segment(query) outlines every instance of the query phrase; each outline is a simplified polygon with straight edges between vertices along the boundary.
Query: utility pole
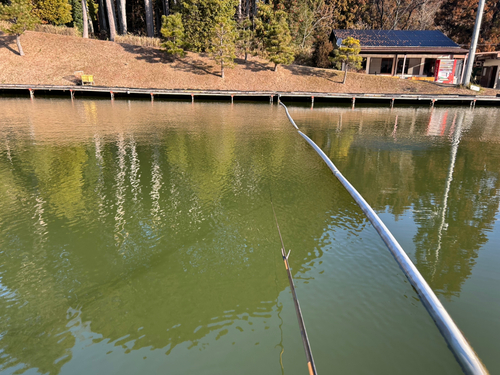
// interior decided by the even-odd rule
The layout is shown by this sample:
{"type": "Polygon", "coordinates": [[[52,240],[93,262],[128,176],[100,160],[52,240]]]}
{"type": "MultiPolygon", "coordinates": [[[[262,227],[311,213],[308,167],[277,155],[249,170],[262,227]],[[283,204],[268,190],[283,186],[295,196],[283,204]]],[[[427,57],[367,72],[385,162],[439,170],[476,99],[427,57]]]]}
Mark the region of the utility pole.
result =
{"type": "Polygon", "coordinates": [[[469,86],[470,82],[470,78],[475,57],[475,53],[477,46],[478,39],[480,30],[483,13],[484,10],[485,0],[479,0],[478,9],[476,19],[469,55],[467,62],[466,69],[463,81],[463,86],[469,86]]]}

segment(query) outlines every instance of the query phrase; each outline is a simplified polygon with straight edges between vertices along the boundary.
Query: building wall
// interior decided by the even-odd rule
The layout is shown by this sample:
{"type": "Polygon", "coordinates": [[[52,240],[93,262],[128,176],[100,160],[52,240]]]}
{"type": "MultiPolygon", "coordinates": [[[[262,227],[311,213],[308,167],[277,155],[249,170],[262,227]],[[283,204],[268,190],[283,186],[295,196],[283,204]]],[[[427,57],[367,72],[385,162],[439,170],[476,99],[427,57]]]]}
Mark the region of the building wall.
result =
{"type": "MultiPolygon", "coordinates": [[[[458,64],[460,61],[463,63],[463,56],[444,56],[436,54],[406,54],[406,60],[404,60],[405,56],[404,54],[370,54],[362,53],[361,56],[366,59],[366,72],[369,74],[377,74],[394,75],[408,78],[413,77],[420,77],[420,79],[432,79],[434,76],[434,64],[437,59],[445,59],[457,60],[457,68],[459,68],[464,64],[458,64]],[[392,61],[392,71],[382,73],[383,67],[382,59],[388,59],[392,61]],[[403,63],[404,65],[404,73],[403,70],[403,63]]],[[[454,83],[460,83],[461,69],[458,69],[455,73],[454,83]]]]}
{"type": "Polygon", "coordinates": [[[483,64],[483,67],[492,66],[497,66],[499,67],[497,71],[496,82],[493,88],[497,89],[500,88],[500,60],[494,59],[487,59],[489,60],[485,60],[483,64]]]}

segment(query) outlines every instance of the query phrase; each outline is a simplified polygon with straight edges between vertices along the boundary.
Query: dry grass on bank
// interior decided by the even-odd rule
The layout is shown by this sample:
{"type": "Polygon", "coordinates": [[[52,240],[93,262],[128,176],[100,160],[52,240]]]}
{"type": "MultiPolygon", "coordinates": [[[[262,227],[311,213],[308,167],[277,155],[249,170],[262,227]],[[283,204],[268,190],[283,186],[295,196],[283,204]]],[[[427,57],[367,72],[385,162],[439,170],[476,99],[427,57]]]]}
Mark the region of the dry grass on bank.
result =
{"type": "Polygon", "coordinates": [[[60,35],[72,36],[77,37],[81,37],[81,33],[75,28],[63,26],[56,26],[48,24],[40,24],[35,26],[35,31],[37,32],[53,34],[60,35]]]}
{"type": "Polygon", "coordinates": [[[125,35],[116,35],[115,40],[116,43],[125,44],[136,45],[134,46],[151,47],[160,48],[161,44],[160,38],[151,38],[143,36],[140,36],[129,34],[125,35]]]}
{"type": "MultiPolygon", "coordinates": [[[[87,74],[94,74],[96,85],[122,87],[213,90],[322,92],[337,93],[392,93],[415,94],[474,94],[471,91],[433,83],[404,80],[392,77],[370,76],[362,74],[349,73],[346,85],[341,84],[344,73],[330,69],[323,69],[296,65],[280,66],[277,72],[272,71],[273,65],[263,60],[251,57],[246,64],[242,59],[237,59],[235,69],[225,69],[225,79],[220,78],[220,71],[215,62],[203,54],[188,53],[186,57],[178,59],[168,56],[158,48],[133,45],[136,41],[128,39],[129,43],[123,43],[88,39],[64,35],[48,34],[37,32],[26,32],[21,39],[26,56],[22,57],[18,55],[14,37],[0,34],[0,83],[21,84],[75,85],[78,81],[74,72],[83,71],[87,74]]],[[[495,90],[486,90],[480,94],[496,94],[495,90]]]]}

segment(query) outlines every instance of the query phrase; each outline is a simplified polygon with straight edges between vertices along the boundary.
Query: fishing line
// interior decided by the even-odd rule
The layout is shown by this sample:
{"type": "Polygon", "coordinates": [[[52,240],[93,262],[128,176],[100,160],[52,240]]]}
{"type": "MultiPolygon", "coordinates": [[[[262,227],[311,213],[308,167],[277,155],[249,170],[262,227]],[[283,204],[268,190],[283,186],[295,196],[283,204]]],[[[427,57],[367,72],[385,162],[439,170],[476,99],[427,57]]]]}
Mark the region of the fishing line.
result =
{"type": "MultiPolygon", "coordinates": [[[[274,347],[281,347],[280,355],[279,357],[282,375],[284,375],[284,364],[283,366],[282,356],[284,352],[283,339],[283,320],[281,316],[281,312],[282,308],[280,308],[279,303],[279,296],[278,277],[276,256],[273,250],[272,255],[274,260],[275,270],[275,288],[277,297],[276,298],[276,306],[278,318],[280,319],[279,330],[280,328],[280,342],[274,347]]],[[[269,185],[269,194],[272,202],[272,195],[271,188],[269,185]]]]}
{"type": "MultiPolygon", "coordinates": [[[[288,260],[290,254],[290,250],[287,255],[286,252],[285,247],[273,203],[271,195],[271,204],[275,221],[280,239],[281,245],[281,251],[285,267],[287,272],[290,288],[291,290],[295,308],[300,330],[304,349],[308,363],[308,369],[310,375],[317,375],[313,357],[303,318],[298,299],[296,293],[295,287],[289,265],[288,260]]],[[[280,357],[281,360],[281,354],[280,357]]]]}

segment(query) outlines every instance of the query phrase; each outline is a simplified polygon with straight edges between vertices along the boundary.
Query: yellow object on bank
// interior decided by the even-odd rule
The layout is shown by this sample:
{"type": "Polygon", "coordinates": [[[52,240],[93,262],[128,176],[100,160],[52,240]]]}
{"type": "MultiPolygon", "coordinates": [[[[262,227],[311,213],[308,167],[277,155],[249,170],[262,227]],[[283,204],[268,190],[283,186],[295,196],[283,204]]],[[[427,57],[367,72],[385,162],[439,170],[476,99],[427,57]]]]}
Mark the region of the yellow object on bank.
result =
{"type": "Polygon", "coordinates": [[[94,79],[93,75],[87,75],[83,74],[81,77],[82,83],[82,85],[88,84],[93,85],[94,83],[94,79]]]}

